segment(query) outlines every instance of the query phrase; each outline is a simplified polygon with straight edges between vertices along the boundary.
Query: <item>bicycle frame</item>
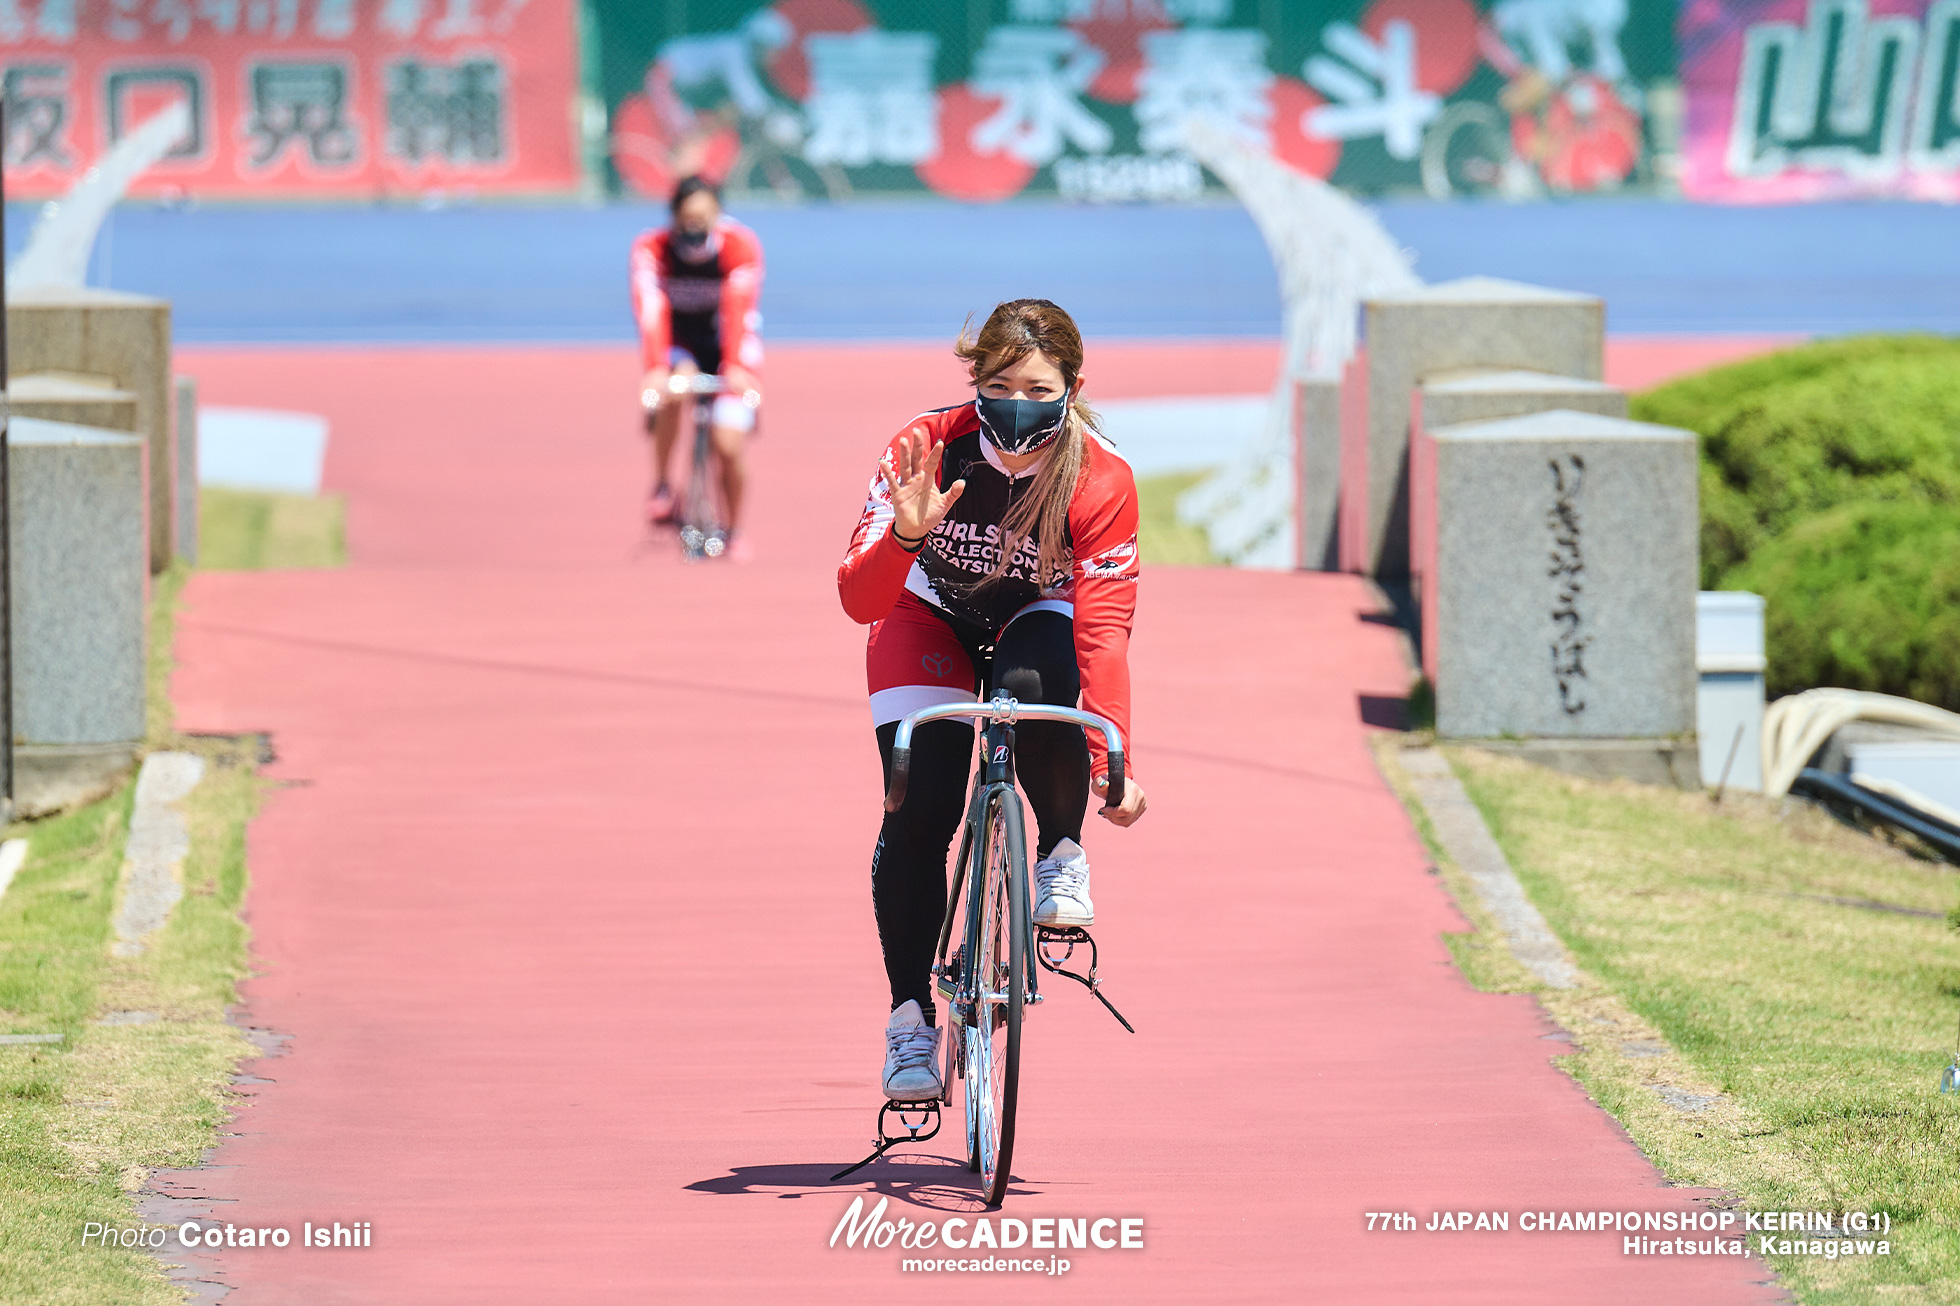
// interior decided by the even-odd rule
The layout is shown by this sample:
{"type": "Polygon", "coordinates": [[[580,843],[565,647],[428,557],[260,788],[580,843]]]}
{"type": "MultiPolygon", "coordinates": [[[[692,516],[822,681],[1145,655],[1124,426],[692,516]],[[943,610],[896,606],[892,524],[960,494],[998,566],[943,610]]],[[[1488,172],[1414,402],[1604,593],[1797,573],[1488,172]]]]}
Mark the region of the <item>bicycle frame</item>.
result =
{"type": "Polygon", "coordinates": [[[981,725],[978,762],[933,967],[935,988],[946,1001],[949,1024],[940,1102],[949,1103],[956,1070],[964,1081],[969,1167],[984,1174],[990,1205],[1004,1200],[1014,1143],[1023,1011],[1040,1002],[1036,945],[1023,808],[1015,791],[1014,726],[1018,720],[1056,720],[1099,731],[1109,752],[1110,802],[1120,802],[1123,789],[1123,746],[1119,730],[1099,715],[1057,705],[1023,704],[999,691],[987,703],[952,703],[919,710],[902,720],[894,741],[891,785],[886,806],[893,811],[903,802],[909,776],[911,734],[923,722],[969,717],[981,725]],[[955,920],[964,916],[959,951],[951,952],[955,920]]]}
{"type": "MultiPolygon", "coordinates": [[[[986,719],[981,736],[980,758],[955,865],[955,880],[949,888],[948,904],[957,902],[972,849],[973,833],[984,825],[988,805],[998,796],[1012,797],[1014,784],[1012,725],[1018,720],[1049,720],[1067,722],[1098,731],[1104,737],[1108,758],[1108,805],[1121,805],[1124,791],[1124,751],[1121,733],[1113,723],[1099,715],[1077,709],[1045,704],[1024,704],[999,692],[988,702],[941,704],[918,710],[900,720],[893,746],[891,779],[885,803],[886,811],[895,811],[903,804],[908,786],[912,736],[918,725],[932,721],[965,718],[986,719]]],[[[949,909],[936,950],[941,961],[945,961],[953,915],[949,909]]]]}

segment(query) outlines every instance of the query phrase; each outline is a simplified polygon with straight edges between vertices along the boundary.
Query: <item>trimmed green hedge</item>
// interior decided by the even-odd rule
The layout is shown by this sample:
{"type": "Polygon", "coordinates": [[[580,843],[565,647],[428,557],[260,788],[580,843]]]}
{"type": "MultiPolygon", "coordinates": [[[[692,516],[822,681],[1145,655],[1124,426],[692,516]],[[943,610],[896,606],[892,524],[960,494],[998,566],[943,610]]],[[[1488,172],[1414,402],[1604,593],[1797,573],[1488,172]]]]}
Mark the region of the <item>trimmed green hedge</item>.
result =
{"type": "Polygon", "coordinates": [[[1683,379],[1635,398],[1634,417],[1693,429],[1702,436],[1702,584],[1708,589],[1751,589],[1767,598],[1769,690],[1781,694],[1821,685],[1877,690],[1960,709],[1960,396],[1960,341],[1934,336],[1858,337],[1804,346],[1683,379]]]}
{"type": "Polygon", "coordinates": [[[1849,504],[1803,521],[1762,547],[1726,578],[1725,587],[1765,594],[1770,693],[1780,694],[1822,685],[1886,692],[1960,710],[1960,515],[1950,504],[1868,501],[1849,504]]]}

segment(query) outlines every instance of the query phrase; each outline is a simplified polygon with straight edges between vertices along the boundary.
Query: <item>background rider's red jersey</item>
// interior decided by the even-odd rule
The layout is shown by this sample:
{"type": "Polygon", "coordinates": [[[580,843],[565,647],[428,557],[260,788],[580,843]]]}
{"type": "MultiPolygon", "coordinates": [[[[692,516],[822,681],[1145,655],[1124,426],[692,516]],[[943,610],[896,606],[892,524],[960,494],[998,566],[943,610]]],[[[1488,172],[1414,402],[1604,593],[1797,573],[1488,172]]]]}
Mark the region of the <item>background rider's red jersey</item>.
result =
{"type": "MultiPolygon", "coordinates": [[[[847,614],[864,625],[882,620],[906,592],[959,620],[995,633],[1027,605],[1043,600],[1071,612],[1084,708],[1113,720],[1130,748],[1130,687],[1127,654],[1139,576],[1137,499],[1133,472],[1111,443],[1090,431],[1085,438],[1083,470],[1068,508],[1062,554],[1066,569],[1044,587],[1035,578],[1040,540],[1031,534],[1000,581],[980,585],[1001,554],[1000,524],[1010,503],[1030,489],[1039,465],[1010,478],[992,444],[982,436],[974,403],[922,414],[894,438],[889,447],[895,462],[898,442],[917,429],[933,443],[946,445],[938,476],[941,489],[964,478],[967,488],[916,555],[908,553],[889,534],[894,510],[883,476],[874,473],[865,507],[839,571],[840,594],[847,614]]],[[[1094,774],[1106,773],[1105,749],[1099,736],[1089,731],[1094,774]]]]}
{"type": "Polygon", "coordinates": [[[754,231],[723,215],[711,233],[707,254],[699,263],[681,259],[673,252],[669,228],[646,231],[633,244],[630,263],[632,307],[641,338],[643,368],[667,367],[670,347],[677,343],[692,353],[704,371],[718,372],[730,361],[758,375],[763,360],[758,303],[764,268],[761,247],[754,231]]]}

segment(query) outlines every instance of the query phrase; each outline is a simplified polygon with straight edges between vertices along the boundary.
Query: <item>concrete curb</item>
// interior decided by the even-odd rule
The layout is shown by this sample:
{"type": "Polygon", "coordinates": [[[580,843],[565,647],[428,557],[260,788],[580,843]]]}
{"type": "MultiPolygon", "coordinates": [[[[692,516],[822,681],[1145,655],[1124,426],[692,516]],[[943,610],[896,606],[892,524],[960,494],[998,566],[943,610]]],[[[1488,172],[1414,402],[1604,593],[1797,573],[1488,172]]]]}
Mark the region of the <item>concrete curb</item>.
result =
{"type": "Polygon", "coordinates": [[[1512,953],[1538,979],[1556,990],[1577,988],[1579,974],[1568,953],[1527,896],[1479,812],[1440,753],[1426,748],[1402,750],[1398,758],[1444,849],[1467,877],[1503,932],[1512,953]]]}
{"type": "Polygon", "coordinates": [[[138,775],[123,871],[123,897],[114,921],[118,938],[112,949],[113,955],[124,957],[139,955],[144,949],[146,936],[162,926],[181,894],[180,867],[189,849],[189,827],[174,805],[195,787],[204,774],[205,760],[196,754],[166,751],[149,754],[138,775]]]}

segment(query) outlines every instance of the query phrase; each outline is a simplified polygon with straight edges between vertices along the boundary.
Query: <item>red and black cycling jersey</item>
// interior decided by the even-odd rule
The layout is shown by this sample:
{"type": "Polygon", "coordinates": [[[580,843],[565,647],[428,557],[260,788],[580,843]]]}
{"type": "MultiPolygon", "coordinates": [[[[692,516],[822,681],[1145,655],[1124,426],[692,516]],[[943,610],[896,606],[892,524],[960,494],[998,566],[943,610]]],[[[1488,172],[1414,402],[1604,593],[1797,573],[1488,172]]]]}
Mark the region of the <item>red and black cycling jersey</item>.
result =
{"type": "MultiPolygon", "coordinates": [[[[908,552],[889,534],[894,508],[882,474],[873,474],[867,501],[838,575],[845,612],[863,625],[887,617],[902,594],[909,593],[960,623],[994,633],[1031,605],[1049,606],[1072,615],[1084,709],[1109,717],[1129,739],[1129,695],[1127,652],[1139,576],[1137,499],[1133,472],[1111,443],[1086,431],[1082,471],[1068,506],[1060,574],[1042,580],[1036,577],[1040,541],[1038,522],[999,581],[984,583],[1002,551],[1002,523],[1009,505],[1031,489],[1040,462],[1012,477],[981,432],[973,402],[921,414],[887,446],[896,461],[898,442],[914,431],[945,447],[937,478],[942,489],[963,478],[965,490],[916,555],[908,552]]],[[[1107,770],[1102,741],[1090,732],[1095,773],[1107,770]]]]}
{"type": "Polygon", "coordinates": [[[762,251],[756,235],[744,225],[724,215],[712,230],[705,258],[694,263],[678,257],[672,247],[670,229],[645,231],[632,245],[630,282],[633,308],[641,339],[643,368],[668,367],[670,346],[686,348],[704,372],[718,373],[729,360],[757,374],[763,362],[758,304],[763,272],[762,251]]]}

